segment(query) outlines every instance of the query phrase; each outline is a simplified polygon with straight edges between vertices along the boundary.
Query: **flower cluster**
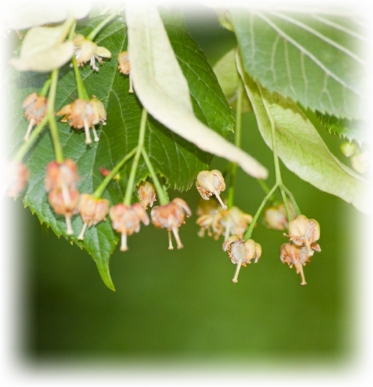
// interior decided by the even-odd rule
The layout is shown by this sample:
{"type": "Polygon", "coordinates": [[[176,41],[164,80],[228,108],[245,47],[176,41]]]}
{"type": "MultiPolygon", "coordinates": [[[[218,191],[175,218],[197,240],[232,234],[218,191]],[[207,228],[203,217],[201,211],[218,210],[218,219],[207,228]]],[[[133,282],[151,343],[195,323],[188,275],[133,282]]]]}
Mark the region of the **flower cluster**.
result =
{"type": "Polygon", "coordinates": [[[72,159],[67,159],[60,163],[53,161],[47,165],[47,173],[45,181],[45,189],[48,193],[48,199],[51,206],[56,214],[64,215],[67,228],[67,235],[73,235],[73,230],[71,224],[71,218],[74,214],[78,213],[79,193],[77,189],[77,184],[80,179],[78,175],[76,163],[72,159]]]}
{"type": "Polygon", "coordinates": [[[223,233],[225,241],[232,235],[242,238],[249,225],[252,221],[252,216],[243,212],[237,207],[234,206],[228,209],[225,209],[221,207],[216,199],[211,199],[209,202],[199,201],[197,211],[198,218],[196,222],[201,228],[198,234],[199,236],[203,237],[206,231],[209,236],[213,236],[216,241],[223,233]]]}
{"type": "Polygon", "coordinates": [[[89,128],[92,127],[95,142],[99,141],[95,128],[95,126],[101,122],[104,126],[106,123],[106,111],[102,102],[94,96],[88,101],[80,99],[77,99],[70,104],[66,105],[55,114],[58,116],[64,116],[61,120],[63,122],[69,122],[69,125],[77,129],[81,129],[84,128],[86,138],[85,143],[88,144],[92,143],[89,128]]]}
{"type": "Polygon", "coordinates": [[[296,273],[301,275],[302,280],[301,285],[307,285],[304,274],[303,268],[310,259],[314,252],[315,251],[320,252],[321,250],[320,246],[316,243],[320,237],[320,227],[318,222],[313,219],[309,219],[303,215],[299,215],[297,218],[289,222],[289,235],[285,234],[284,235],[290,238],[290,243],[282,244],[280,251],[280,258],[282,262],[288,264],[290,268],[295,267],[296,273]]]}

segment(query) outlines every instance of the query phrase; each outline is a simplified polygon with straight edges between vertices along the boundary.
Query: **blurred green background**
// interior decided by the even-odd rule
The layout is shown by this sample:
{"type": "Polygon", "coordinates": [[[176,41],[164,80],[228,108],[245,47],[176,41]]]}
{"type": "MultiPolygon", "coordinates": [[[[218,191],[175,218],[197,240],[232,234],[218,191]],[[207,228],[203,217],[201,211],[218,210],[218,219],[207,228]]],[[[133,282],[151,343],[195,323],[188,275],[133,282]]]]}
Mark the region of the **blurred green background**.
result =
{"type": "MultiPolygon", "coordinates": [[[[129,251],[123,254],[117,250],[111,258],[111,273],[117,292],[109,291],[102,282],[94,263],[87,253],[57,237],[26,210],[22,209],[21,200],[10,204],[19,215],[19,222],[27,236],[28,243],[20,259],[23,286],[22,349],[27,358],[39,361],[43,359],[81,357],[88,360],[94,357],[118,357],[132,361],[172,359],[176,361],[227,359],[234,361],[250,359],[304,362],[340,359],[350,355],[354,345],[354,322],[351,306],[353,301],[354,285],[350,261],[358,243],[354,232],[362,217],[350,206],[339,199],[319,191],[301,180],[283,167],[283,181],[293,193],[302,212],[308,217],[317,219],[321,226],[321,253],[315,254],[305,268],[308,286],[300,287],[300,276],[279,260],[279,247],[288,240],[279,231],[269,230],[263,226],[261,217],[252,238],[262,245],[263,252],[259,262],[241,270],[238,285],[231,282],[235,268],[221,248],[223,240],[215,241],[210,237],[198,238],[195,211],[199,195],[195,188],[183,193],[170,192],[170,197],[180,196],[186,200],[193,211],[193,215],[179,231],[185,248],[181,250],[167,251],[167,232],[150,226],[141,228],[140,233],[129,237],[129,251]]],[[[234,45],[233,34],[219,27],[214,13],[208,10],[202,12],[190,12],[186,19],[191,33],[206,53],[212,65],[234,45]]],[[[268,186],[274,182],[272,152],[266,147],[257,129],[254,115],[249,113],[243,117],[243,147],[270,170],[268,186]]],[[[239,171],[236,183],[236,206],[253,215],[265,195],[256,181],[239,171]]],[[[339,156],[339,139],[319,127],[321,134],[333,152],[339,156]]],[[[211,167],[224,169],[227,161],[215,158],[211,167]]]]}

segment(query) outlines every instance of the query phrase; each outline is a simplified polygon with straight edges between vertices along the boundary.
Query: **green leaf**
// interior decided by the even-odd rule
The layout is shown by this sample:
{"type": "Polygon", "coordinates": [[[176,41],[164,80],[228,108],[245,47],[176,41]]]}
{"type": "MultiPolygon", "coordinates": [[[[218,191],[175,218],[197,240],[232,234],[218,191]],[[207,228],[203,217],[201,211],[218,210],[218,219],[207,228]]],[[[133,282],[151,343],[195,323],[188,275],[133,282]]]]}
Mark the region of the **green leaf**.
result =
{"type": "MultiPolygon", "coordinates": [[[[142,107],[136,95],[129,93],[129,77],[118,73],[116,56],[127,49],[126,23],[119,17],[100,33],[95,41],[100,46],[106,47],[112,53],[112,58],[103,60],[99,72],[93,72],[87,63],[80,71],[89,96],[95,95],[104,104],[107,111],[107,124],[96,126],[100,141],[89,146],[84,143],[84,131],[72,129],[65,123],[58,122],[59,135],[65,158],[76,160],[81,178],[78,188],[81,193],[92,193],[99,186],[103,179],[99,171],[100,166],[110,170],[128,153],[137,145],[142,107]]],[[[26,162],[31,174],[24,198],[24,203],[38,216],[39,220],[49,225],[58,236],[62,235],[86,250],[93,258],[106,285],[114,290],[109,271],[109,259],[118,241],[118,234],[112,230],[109,218],[86,231],[83,243],[76,239],[83,225],[80,216],[74,216],[72,223],[74,231],[74,237],[66,237],[64,216],[55,215],[48,202],[44,188],[45,170],[47,164],[55,159],[51,137],[46,129],[28,156],[26,162]]],[[[179,21],[174,26],[169,19],[167,25],[171,43],[175,48],[178,60],[183,63],[182,69],[187,80],[195,113],[201,121],[220,134],[225,136],[234,126],[234,118],[208,62],[179,21]],[[213,106],[219,106],[218,114],[213,106]]],[[[164,177],[164,184],[180,190],[189,188],[200,170],[208,169],[212,156],[169,130],[150,116],[147,126],[145,146],[150,159],[156,172],[164,177]]],[[[9,91],[18,90],[8,98],[10,115],[10,153],[13,154],[21,146],[27,123],[22,111],[22,104],[27,95],[41,89],[47,78],[47,74],[39,74],[32,72],[17,73],[14,69],[9,69],[9,91]]],[[[60,70],[55,111],[77,99],[76,83],[72,69],[67,65],[60,70]]],[[[122,202],[130,169],[131,160],[120,172],[120,180],[112,180],[103,196],[113,204],[122,202]]],[[[86,36],[103,20],[104,16],[77,23],[77,32],[86,36]]],[[[137,183],[149,175],[145,164],[141,158],[136,177],[137,183]]]]}
{"type": "Polygon", "coordinates": [[[245,88],[254,110],[257,119],[260,132],[267,145],[272,149],[272,138],[271,123],[275,126],[276,144],[278,155],[286,166],[290,170],[306,181],[321,190],[337,196],[352,204],[359,210],[367,213],[372,211],[371,201],[372,193],[370,184],[349,168],[340,162],[328,149],[317,131],[312,124],[296,105],[293,101],[276,93],[271,93],[263,88],[244,73],[238,60],[239,70],[245,84],[245,88]]]}
{"type": "Polygon", "coordinates": [[[350,141],[354,140],[360,144],[365,143],[369,141],[369,123],[363,121],[355,120],[340,119],[336,117],[325,114],[326,115],[316,112],[317,117],[326,129],[330,132],[345,138],[350,141]]]}
{"type": "MultiPolygon", "coordinates": [[[[240,81],[242,82],[237,70],[236,61],[236,49],[233,49],[223,56],[215,65],[213,69],[216,75],[223,92],[232,108],[235,109],[236,107],[237,95],[240,81]]],[[[252,111],[252,107],[250,102],[246,94],[243,96],[242,107],[242,111],[243,113],[252,111]]]]}
{"type": "MultiPolygon", "coordinates": [[[[176,59],[159,15],[157,9],[143,4],[128,3],[126,9],[126,16],[128,25],[129,43],[129,56],[131,60],[131,75],[137,95],[149,113],[173,132],[181,136],[203,150],[228,159],[239,164],[245,172],[255,177],[262,178],[267,177],[267,170],[250,156],[226,140],[197,119],[193,111],[187,82],[176,59]]],[[[201,89],[202,94],[206,93],[201,89]]]]}
{"type": "Polygon", "coordinates": [[[341,118],[356,119],[364,119],[364,102],[367,96],[367,77],[368,73],[367,62],[363,55],[363,45],[366,41],[357,19],[344,16],[333,16],[315,13],[309,14],[286,13],[277,11],[257,12],[240,9],[231,9],[232,21],[238,41],[245,71],[265,88],[301,103],[304,107],[341,118]]]}

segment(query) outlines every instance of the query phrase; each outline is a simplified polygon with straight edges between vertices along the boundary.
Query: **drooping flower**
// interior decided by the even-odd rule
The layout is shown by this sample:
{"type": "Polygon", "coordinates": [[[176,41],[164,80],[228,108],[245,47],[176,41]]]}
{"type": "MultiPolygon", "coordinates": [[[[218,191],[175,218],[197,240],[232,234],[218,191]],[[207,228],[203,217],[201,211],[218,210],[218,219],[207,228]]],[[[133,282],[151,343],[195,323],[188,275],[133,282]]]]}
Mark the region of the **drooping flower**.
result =
{"type": "Polygon", "coordinates": [[[226,186],[224,179],[220,171],[216,170],[212,170],[210,171],[202,171],[197,175],[196,186],[202,198],[206,200],[209,200],[213,193],[219,201],[224,210],[227,207],[222,200],[219,193],[225,190],[226,186]]]}
{"type": "Polygon", "coordinates": [[[83,67],[85,63],[89,61],[92,69],[98,73],[99,69],[96,65],[96,59],[101,65],[102,61],[102,58],[111,58],[111,52],[104,47],[99,46],[95,43],[86,39],[82,34],[76,34],[73,39],[75,57],[77,61],[79,67],[83,67]]]}
{"type": "Polygon", "coordinates": [[[236,207],[229,208],[231,209],[221,211],[222,213],[221,223],[223,227],[225,234],[225,240],[227,240],[230,235],[234,235],[238,236],[238,238],[242,239],[244,234],[247,229],[249,224],[252,222],[253,218],[250,214],[246,214],[236,207]]]}
{"type": "Polygon", "coordinates": [[[140,203],[144,210],[147,210],[148,206],[153,207],[154,201],[156,201],[156,193],[154,185],[147,181],[143,181],[139,186],[137,190],[138,196],[140,203]]]}
{"type": "Polygon", "coordinates": [[[232,282],[237,283],[238,281],[238,276],[241,266],[246,267],[246,265],[251,263],[252,259],[256,264],[261,256],[262,251],[261,246],[252,239],[246,240],[239,238],[236,236],[230,236],[223,244],[223,250],[227,252],[232,263],[237,265],[236,271],[232,282]]]}
{"type": "Polygon", "coordinates": [[[6,194],[10,197],[16,198],[19,194],[25,187],[27,183],[29,176],[29,172],[25,164],[21,163],[16,163],[10,162],[6,169],[5,185],[7,188],[6,194]]]}
{"type": "Polygon", "coordinates": [[[176,198],[169,202],[168,204],[154,207],[151,211],[151,215],[152,223],[157,227],[162,228],[166,228],[168,231],[169,245],[168,249],[173,251],[173,247],[171,237],[171,231],[172,231],[176,240],[178,249],[183,248],[179,235],[179,231],[178,230],[181,225],[184,224],[184,218],[186,213],[187,216],[191,216],[191,211],[186,202],[180,198],[176,198]]]}
{"type": "Polygon", "coordinates": [[[71,217],[78,212],[79,193],[76,187],[80,178],[77,172],[77,167],[75,162],[71,159],[67,159],[60,163],[53,161],[47,165],[47,172],[45,180],[45,190],[49,192],[48,197],[49,203],[57,214],[64,215],[65,217],[67,229],[67,235],[73,235],[73,230],[71,224],[71,217]]]}
{"type": "Polygon", "coordinates": [[[130,81],[129,92],[132,93],[133,93],[132,79],[130,73],[130,66],[128,50],[123,52],[119,53],[118,58],[118,66],[119,72],[125,75],[129,75],[129,83],[130,81]]]}
{"type": "Polygon", "coordinates": [[[140,220],[146,225],[150,224],[149,223],[149,218],[147,214],[138,202],[134,204],[129,206],[121,203],[110,208],[109,214],[112,221],[112,226],[117,232],[121,233],[121,242],[120,251],[128,251],[127,240],[127,235],[131,235],[135,232],[139,232],[140,228],[140,220]]]}
{"type": "Polygon", "coordinates": [[[28,119],[29,123],[26,134],[22,140],[27,141],[31,133],[33,127],[41,122],[45,116],[47,112],[48,103],[47,99],[43,96],[39,95],[35,92],[31,93],[24,101],[22,106],[24,110],[24,116],[28,119]]]}
{"type": "Polygon", "coordinates": [[[107,199],[100,198],[96,198],[92,195],[86,194],[82,194],[80,197],[79,206],[79,210],[83,223],[83,227],[78,237],[79,241],[84,239],[84,234],[87,228],[97,224],[101,221],[106,219],[106,215],[107,215],[109,211],[109,207],[110,203],[107,199]]]}
{"type": "Polygon", "coordinates": [[[318,222],[313,219],[309,219],[303,215],[299,215],[297,218],[289,222],[289,235],[283,234],[289,237],[290,241],[294,244],[300,247],[305,246],[308,252],[308,256],[313,254],[313,250],[317,251],[321,251],[320,246],[316,242],[320,237],[320,227],[318,222]]]}
{"type": "Polygon", "coordinates": [[[88,144],[92,143],[90,135],[89,128],[92,127],[94,137],[94,141],[99,141],[99,138],[96,133],[95,126],[101,122],[105,125],[106,123],[106,112],[102,102],[93,96],[93,98],[89,101],[84,100],[80,99],[76,99],[73,103],[64,106],[61,110],[56,113],[57,116],[64,116],[61,120],[63,122],[69,122],[69,125],[77,129],[81,129],[84,128],[86,137],[85,143],[88,144]]]}
{"type": "Polygon", "coordinates": [[[281,246],[280,253],[280,258],[282,262],[288,264],[290,268],[295,267],[296,273],[301,275],[302,280],[301,285],[307,285],[305,278],[303,270],[303,266],[305,266],[307,262],[310,262],[310,255],[306,247],[307,246],[298,246],[291,243],[286,243],[281,246]]]}
{"type": "MultiPolygon", "coordinates": [[[[288,227],[288,221],[286,212],[284,204],[280,203],[279,205],[270,207],[265,210],[264,220],[265,224],[268,228],[279,230],[283,230],[288,227]]],[[[290,202],[288,202],[288,207],[290,212],[293,218],[295,216],[295,212],[294,208],[290,202]]]]}
{"type": "Polygon", "coordinates": [[[67,235],[72,235],[73,231],[71,223],[71,219],[74,214],[78,213],[79,191],[72,189],[65,191],[61,189],[54,189],[49,192],[48,196],[48,200],[55,213],[61,215],[65,215],[66,227],[66,231],[67,235]]]}

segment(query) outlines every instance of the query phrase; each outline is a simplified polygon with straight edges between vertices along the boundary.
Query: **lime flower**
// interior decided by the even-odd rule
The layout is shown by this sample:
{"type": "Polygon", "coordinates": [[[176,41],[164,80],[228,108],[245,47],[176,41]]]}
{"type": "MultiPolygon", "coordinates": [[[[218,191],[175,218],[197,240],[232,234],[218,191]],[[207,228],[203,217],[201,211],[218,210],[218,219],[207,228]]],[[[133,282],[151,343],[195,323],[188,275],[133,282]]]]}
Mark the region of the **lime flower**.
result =
{"type": "Polygon", "coordinates": [[[77,173],[77,167],[75,162],[69,158],[60,163],[53,161],[47,165],[47,172],[45,180],[45,188],[48,193],[48,199],[51,206],[57,214],[64,215],[65,217],[67,229],[67,235],[73,235],[73,230],[71,224],[71,217],[78,212],[79,193],[76,188],[77,183],[80,179],[77,173]]]}
{"type": "Polygon", "coordinates": [[[156,193],[154,185],[147,181],[145,181],[140,184],[137,190],[138,196],[140,203],[144,210],[147,210],[148,206],[153,207],[154,201],[156,201],[156,193]]]}
{"type": "Polygon", "coordinates": [[[238,281],[238,276],[241,266],[246,267],[246,265],[251,263],[252,259],[256,264],[261,256],[262,251],[261,246],[252,239],[247,240],[241,239],[236,236],[230,236],[223,244],[223,250],[227,252],[232,263],[237,265],[236,271],[232,282],[237,283],[238,281]]]}
{"type": "Polygon", "coordinates": [[[309,219],[303,215],[299,215],[297,218],[289,222],[289,235],[283,234],[290,238],[290,242],[300,247],[305,246],[308,252],[308,256],[313,254],[313,250],[317,251],[321,251],[320,246],[316,242],[320,237],[320,227],[318,222],[313,219],[309,219]]]}
{"type": "Polygon", "coordinates": [[[9,163],[6,169],[5,185],[7,188],[6,194],[10,197],[16,198],[19,194],[25,187],[27,183],[29,176],[29,172],[24,163],[9,163]]]}
{"type": "Polygon", "coordinates": [[[28,119],[29,123],[25,136],[23,140],[27,141],[31,133],[33,127],[41,122],[45,116],[47,112],[48,100],[43,96],[39,95],[35,92],[31,93],[24,101],[22,106],[24,110],[24,116],[28,119]]]}
{"type": "MultiPolygon", "coordinates": [[[[265,225],[269,228],[279,230],[283,230],[288,227],[288,221],[286,212],[284,204],[280,203],[279,205],[267,208],[265,212],[264,219],[265,225]]],[[[292,216],[295,217],[295,212],[294,208],[290,202],[288,202],[289,209],[292,216]]]]}
{"type": "Polygon", "coordinates": [[[69,121],[69,125],[77,129],[81,129],[84,128],[86,137],[85,143],[88,144],[92,143],[90,135],[89,128],[92,127],[95,142],[99,141],[96,131],[94,126],[100,123],[100,122],[105,125],[106,123],[106,112],[103,104],[94,95],[90,101],[80,99],[76,99],[73,103],[64,106],[61,110],[56,113],[57,116],[64,116],[61,120],[63,122],[69,121]]]}
{"type": "Polygon", "coordinates": [[[130,83],[129,90],[130,93],[133,93],[132,80],[130,73],[130,67],[129,56],[128,51],[123,51],[125,52],[121,52],[118,56],[118,66],[119,72],[125,75],[129,75],[129,79],[130,83]]]}
{"type": "Polygon", "coordinates": [[[219,206],[219,202],[215,199],[214,199],[204,203],[212,203],[208,206],[203,204],[204,201],[198,205],[197,211],[197,215],[200,215],[196,222],[201,228],[198,234],[199,236],[204,237],[205,231],[216,240],[224,233],[224,239],[227,240],[230,235],[235,235],[242,239],[245,231],[247,230],[248,226],[252,221],[252,216],[241,211],[239,208],[235,207],[225,210],[219,206]]]}
{"type": "Polygon", "coordinates": [[[197,175],[196,186],[202,198],[208,201],[213,194],[214,194],[220,203],[224,210],[227,208],[220,197],[220,192],[224,191],[226,187],[224,179],[220,171],[216,170],[209,171],[202,171],[197,175]]]}
{"type": "Polygon", "coordinates": [[[83,67],[85,63],[89,61],[92,69],[98,73],[99,69],[96,65],[96,59],[101,65],[102,61],[102,58],[111,58],[111,54],[109,50],[104,47],[99,46],[95,43],[91,41],[86,39],[82,34],[76,34],[73,39],[75,56],[79,67],[83,67]]]}
{"type": "Polygon", "coordinates": [[[290,268],[295,267],[296,273],[301,275],[302,280],[301,285],[307,285],[305,278],[303,270],[303,266],[305,266],[307,262],[310,262],[310,254],[305,246],[300,247],[290,243],[286,243],[281,246],[280,253],[280,258],[282,262],[288,264],[290,268]]]}
{"type": "Polygon", "coordinates": [[[181,225],[185,223],[184,221],[185,213],[187,216],[191,216],[191,211],[186,202],[180,198],[176,198],[168,204],[154,207],[151,211],[151,216],[152,222],[156,227],[161,228],[166,228],[168,231],[169,246],[168,249],[173,251],[173,247],[171,237],[171,231],[173,232],[175,239],[177,243],[177,248],[179,249],[183,248],[179,235],[179,231],[178,230],[181,225]]]}
{"type": "Polygon", "coordinates": [[[149,218],[147,214],[138,202],[130,206],[128,206],[122,203],[120,203],[110,208],[109,214],[112,221],[112,226],[117,232],[121,233],[121,242],[120,251],[128,251],[127,240],[127,235],[131,235],[135,232],[139,232],[140,228],[140,220],[146,225],[150,224],[149,223],[149,218]]]}
{"type": "Polygon", "coordinates": [[[77,166],[75,162],[71,159],[65,159],[61,164],[56,161],[50,162],[47,166],[47,173],[45,181],[45,188],[47,192],[49,192],[55,189],[67,190],[70,189],[76,189],[76,186],[80,179],[80,178],[77,172],[77,166]]]}
{"type": "Polygon", "coordinates": [[[66,227],[66,231],[67,235],[72,235],[73,231],[71,223],[71,217],[78,212],[79,192],[76,190],[69,190],[65,192],[61,189],[54,189],[48,193],[48,200],[55,213],[61,215],[65,215],[66,227]]]}
{"type": "Polygon", "coordinates": [[[80,196],[79,207],[79,211],[83,222],[83,226],[81,232],[78,237],[79,241],[84,239],[84,234],[87,228],[97,224],[101,221],[106,219],[106,215],[108,214],[109,210],[109,201],[106,199],[96,198],[92,195],[88,194],[83,194],[80,196]]]}

